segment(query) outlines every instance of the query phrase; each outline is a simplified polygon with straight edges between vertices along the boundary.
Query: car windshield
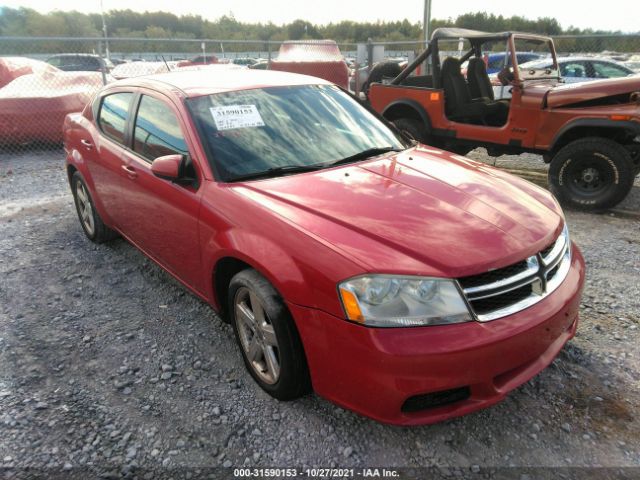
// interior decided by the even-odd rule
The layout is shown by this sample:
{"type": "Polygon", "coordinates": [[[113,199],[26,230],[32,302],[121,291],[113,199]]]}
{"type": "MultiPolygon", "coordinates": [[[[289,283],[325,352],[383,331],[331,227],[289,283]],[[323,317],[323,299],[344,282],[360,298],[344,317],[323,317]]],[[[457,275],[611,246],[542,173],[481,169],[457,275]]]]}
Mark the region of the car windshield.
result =
{"type": "Polygon", "coordinates": [[[357,161],[385,151],[405,149],[410,145],[406,141],[348,95],[333,85],[304,85],[271,87],[215,94],[189,99],[188,106],[195,120],[214,172],[224,181],[232,181],[261,175],[272,176],[331,166],[337,162],[357,161]]]}

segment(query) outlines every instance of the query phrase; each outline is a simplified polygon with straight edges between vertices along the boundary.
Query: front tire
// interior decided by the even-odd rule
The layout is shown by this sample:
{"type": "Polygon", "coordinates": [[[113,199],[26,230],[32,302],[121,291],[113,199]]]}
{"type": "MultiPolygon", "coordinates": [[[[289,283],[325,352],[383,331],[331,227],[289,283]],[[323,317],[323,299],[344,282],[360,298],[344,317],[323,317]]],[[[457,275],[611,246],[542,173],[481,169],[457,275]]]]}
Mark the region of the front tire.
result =
{"type": "Polygon", "coordinates": [[[274,398],[281,400],[289,400],[297,398],[310,391],[310,379],[305,355],[297,330],[289,312],[281,297],[269,282],[255,270],[249,269],[240,272],[233,277],[230,283],[228,297],[229,310],[235,335],[248,371],[261,388],[274,398]]]}
{"type": "Polygon", "coordinates": [[[588,137],[571,142],[562,148],[551,161],[548,176],[549,188],[561,203],[578,209],[596,211],[612,208],[623,200],[632,188],[634,180],[634,167],[629,152],[621,145],[609,139],[598,137],[588,137]]]}
{"type": "Polygon", "coordinates": [[[95,207],[95,205],[85,181],[80,173],[76,171],[73,175],[71,180],[71,184],[74,201],[79,220],[83,230],[88,239],[95,243],[103,243],[116,237],[118,234],[105,225],[95,207]]]}

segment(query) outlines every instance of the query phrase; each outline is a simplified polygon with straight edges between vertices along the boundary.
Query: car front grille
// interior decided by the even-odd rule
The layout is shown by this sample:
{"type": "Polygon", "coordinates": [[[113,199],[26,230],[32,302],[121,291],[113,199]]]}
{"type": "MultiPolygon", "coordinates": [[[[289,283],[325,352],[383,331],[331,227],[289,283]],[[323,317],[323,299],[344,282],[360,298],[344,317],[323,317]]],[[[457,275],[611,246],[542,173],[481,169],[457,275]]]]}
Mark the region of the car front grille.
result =
{"type": "Polygon", "coordinates": [[[566,226],[555,242],[537,254],[515,264],[480,274],[461,278],[458,281],[477,320],[482,322],[494,320],[523,310],[535,304],[553,292],[564,280],[570,268],[571,260],[571,250],[568,232],[566,226]]]}

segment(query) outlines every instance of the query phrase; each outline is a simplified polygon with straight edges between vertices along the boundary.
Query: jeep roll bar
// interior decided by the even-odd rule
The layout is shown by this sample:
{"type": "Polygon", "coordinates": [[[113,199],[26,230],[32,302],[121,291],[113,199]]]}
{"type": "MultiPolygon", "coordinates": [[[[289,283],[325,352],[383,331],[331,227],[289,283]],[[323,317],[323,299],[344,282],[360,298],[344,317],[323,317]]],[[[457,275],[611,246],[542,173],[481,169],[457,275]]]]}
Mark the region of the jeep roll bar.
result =
{"type": "Polygon", "coordinates": [[[433,56],[432,69],[433,67],[433,88],[440,88],[440,77],[439,40],[448,40],[467,39],[471,44],[471,48],[463,57],[459,59],[461,63],[467,60],[473,55],[480,56],[482,55],[481,47],[485,42],[507,40],[508,53],[511,57],[512,65],[517,65],[517,61],[515,53],[515,45],[514,38],[534,39],[549,42],[554,65],[557,65],[555,48],[552,40],[548,37],[523,33],[508,31],[496,33],[491,33],[460,28],[438,28],[433,33],[426,49],[410,64],[397,76],[390,83],[390,85],[399,85],[421,64],[431,55],[433,56]]]}

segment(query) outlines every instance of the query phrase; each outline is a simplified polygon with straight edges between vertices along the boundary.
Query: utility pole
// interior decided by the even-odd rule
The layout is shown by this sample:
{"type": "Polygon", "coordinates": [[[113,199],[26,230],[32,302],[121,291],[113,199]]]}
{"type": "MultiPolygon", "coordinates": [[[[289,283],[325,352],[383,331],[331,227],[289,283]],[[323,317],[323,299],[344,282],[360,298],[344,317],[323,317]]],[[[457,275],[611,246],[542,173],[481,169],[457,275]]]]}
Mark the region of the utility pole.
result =
{"type": "MultiPolygon", "coordinates": [[[[427,45],[430,39],[430,34],[431,6],[431,0],[424,0],[423,30],[424,35],[423,39],[424,43],[426,49],[427,45]]],[[[425,74],[429,71],[429,67],[428,60],[425,60],[423,70],[425,74]]]]}
{"type": "Polygon", "coordinates": [[[431,0],[424,0],[424,12],[423,23],[424,41],[427,42],[429,41],[430,33],[431,8],[431,0]]]}
{"type": "Polygon", "coordinates": [[[423,23],[424,41],[428,43],[430,35],[431,5],[431,0],[424,0],[424,12],[423,23]]]}
{"type": "Polygon", "coordinates": [[[102,21],[102,26],[103,34],[105,42],[105,48],[106,58],[110,60],[110,55],[108,39],[107,29],[105,17],[104,13],[103,0],[100,0],[101,17],[102,21]]]}

